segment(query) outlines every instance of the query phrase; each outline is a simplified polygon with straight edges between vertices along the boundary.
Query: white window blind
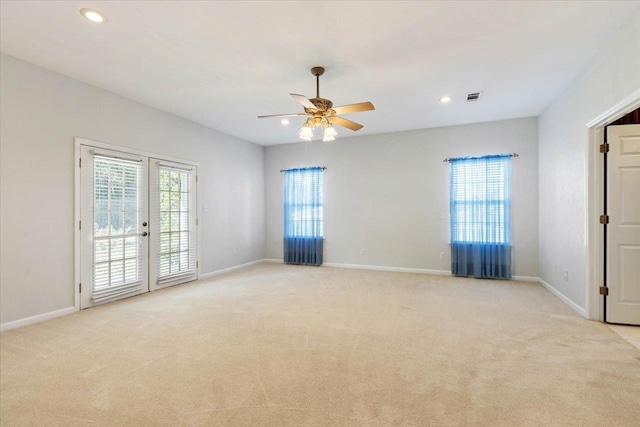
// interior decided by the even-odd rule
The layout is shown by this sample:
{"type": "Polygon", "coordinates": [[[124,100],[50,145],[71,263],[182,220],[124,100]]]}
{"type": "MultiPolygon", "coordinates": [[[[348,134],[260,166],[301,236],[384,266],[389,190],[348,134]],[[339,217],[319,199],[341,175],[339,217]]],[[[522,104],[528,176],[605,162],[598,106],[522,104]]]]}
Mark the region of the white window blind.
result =
{"type": "Polygon", "coordinates": [[[451,234],[452,242],[467,243],[493,243],[510,244],[510,164],[510,156],[495,155],[478,158],[463,158],[451,160],[450,204],[451,214],[451,234]]]}
{"type": "Polygon", "coordinates": [[[139,234],[140,214],[140,188],[142,184],[142,164],[136,161],[93,154],[93,161],[93,281],[92,300],[98,301],[122,294],[137,292],[142,285],[141,269],[145,267],[139,234]]]}
{"type": "Polygon", "coordinates": [[[290,169],[285,172],[284,213],[285,220],[284,237],[323,237],[323,175],[324,169],[320,167],[309,167],[311,168],[290,169]]]}

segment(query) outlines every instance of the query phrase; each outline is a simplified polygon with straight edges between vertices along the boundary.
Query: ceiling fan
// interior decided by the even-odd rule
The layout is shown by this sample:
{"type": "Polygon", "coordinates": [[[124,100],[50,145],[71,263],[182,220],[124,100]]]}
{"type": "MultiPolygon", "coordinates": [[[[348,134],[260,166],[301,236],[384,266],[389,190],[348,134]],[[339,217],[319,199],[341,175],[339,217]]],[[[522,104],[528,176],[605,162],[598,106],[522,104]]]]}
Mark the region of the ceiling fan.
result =
{"type": "Polygon", "coordinates": [[[361,129],[363,125],[338,116],[340,114],[346,114],[358,112],[374,110],[375,108],[371,102],[364,102],[335,107],[329,99],[321,98],[319,94],[319,77],[324,74],[325,68],[318,66],[311,68],[311,72],[316,78],[316,97],[309,99],[303,95],[290,93],[291,97],[303,105],[305,113],[296,113],[258,116],[258,118],[308,117],[303,125],[299,135],[301,139],[309,141],[313,138],[313,129],[320,128],[324,128],[323,141],[330,141],[334,140],[337,133],[333,126],[334,124],[355,131],[361,129]]]}

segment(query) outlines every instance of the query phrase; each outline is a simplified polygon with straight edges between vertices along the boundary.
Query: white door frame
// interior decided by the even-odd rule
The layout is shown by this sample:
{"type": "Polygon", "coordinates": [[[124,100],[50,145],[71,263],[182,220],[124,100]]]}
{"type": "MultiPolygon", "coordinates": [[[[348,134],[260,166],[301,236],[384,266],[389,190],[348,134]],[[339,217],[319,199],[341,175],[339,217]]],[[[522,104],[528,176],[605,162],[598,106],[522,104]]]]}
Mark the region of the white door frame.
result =
{"type": "MultiPolygon", "coordinates": [[[[79,224],[81,219],[81,171],[80,167],[81,149],[81,145],[86,145],[94,147],[116,151],[164,160],[172,162],[176,162],[199,167],[199,163],[191,161],[130,148],[91,140],[75,136],[74,141],[75,145],[74,180],[74,224],[73,226],[74,232],[74,305],[75,311],[79,311],[81,298],[80,292],[81,272],[81,236],[79,228],[79,224]]],[[[200,236],[199,227],[196,227],[196,253],[199,260],[200,255],[200,236]]],[[[196,208],[200,189],[196,179],[196,208]]],[[[196,272],[198,280],[200,277],[199,262],[197,264],[196,272]]]]}
{"type": "Polygon", "coordinates": [[[602,299],[599,294],[599,288],[602,284],[603,272],[603,253],[604,243],[602,226],[599,222],[599,217],[604,211],[603,201],[604,187],[603,189],[604,174],[602,156],[599,151],[599,147],[604,141],[604,129],[606,125],[622,117],[632,111],[640,107],[640,89],[638,89],[587,123],[588,135],[586,154],[587,171],[586,175],[587,205],[586,231],[588,260],[586,276],[586,297],[585,306],[588,319],[593,320],[603,321],[603,308],[602,299]]]}

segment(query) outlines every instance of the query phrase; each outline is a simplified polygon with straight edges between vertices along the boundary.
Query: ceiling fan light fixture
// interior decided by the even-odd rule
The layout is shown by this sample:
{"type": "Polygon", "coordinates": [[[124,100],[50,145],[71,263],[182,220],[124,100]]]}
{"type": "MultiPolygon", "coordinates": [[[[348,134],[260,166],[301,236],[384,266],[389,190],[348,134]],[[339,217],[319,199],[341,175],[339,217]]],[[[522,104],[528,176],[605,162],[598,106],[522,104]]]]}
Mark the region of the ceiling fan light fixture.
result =
{"type": "Polygon", "coordinates": [[[326,119],[323,117],[315,116],[313,117],[308,119],[307,122],[310,127],[314,129],[316,128],[325,127],[326,125],[326,119]]]}
{"type": "Polygon", "coordinates": [[[331,140],[334,140],[337,133],[333,125],[329,124],[325,127],[324,132],[324,138],[331,138],[331,140]]]}
{"type": "Polygon", "coordinates": [[[300,139],[302,139],[306,141],[311,141],[313,134],[312,129],[305,123],[302,128],[299,135],[300,139]]]}
{"type": "MultiPolygon", "coordinates": [[[[375,108],[371,102],[362,102],[334,107],[331,100],[320,97],[319,82],[319,77],[325,72],[324,68],[318,66],[311,69],[312,74],[316,77],[316,97],[309,99],[303,95],[292,93],[288,94],[304,107],[304,113],[296,113],[269,115],[261,115],[257,118],[278,118],[282,119],[286,117],[306,117],[306,120],[299,133],[299,138],[310,142],[313,138],[313,131],[316,129],[322,129],[323,133],[323,141],[334,141],[337,134],[334,128],[334,124],[354,131],[358,131],[364,126],[342,117],[339,115],[359,112],[375,110],[375,108]]],[[[288,120],[281,120],[281,125],[286,125],[288,120]]]]}

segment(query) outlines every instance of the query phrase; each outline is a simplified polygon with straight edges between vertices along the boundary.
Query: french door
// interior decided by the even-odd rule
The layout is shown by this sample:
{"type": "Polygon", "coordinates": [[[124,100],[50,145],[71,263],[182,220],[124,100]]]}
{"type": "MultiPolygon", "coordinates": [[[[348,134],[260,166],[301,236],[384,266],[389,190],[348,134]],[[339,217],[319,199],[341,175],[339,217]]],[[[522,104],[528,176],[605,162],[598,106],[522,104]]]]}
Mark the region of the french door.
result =
{"type": "Polygon", "coordinates": [[[196,231],[195,167],[187,165],[151,158],[150,163],[150,193],[149,198],[151,210],[151,221],[153,231],[149,237],[150,246],[154,255],[150,259],[150,290],[197,279],[196,268],[196,231]]]}
{"type": "Polygon", "coordinates": [[[165,161],[145,156],[81,145],[80,200],[80,247],[81,309],[196,279],[196,233],[195,166],[165,161]]]}

